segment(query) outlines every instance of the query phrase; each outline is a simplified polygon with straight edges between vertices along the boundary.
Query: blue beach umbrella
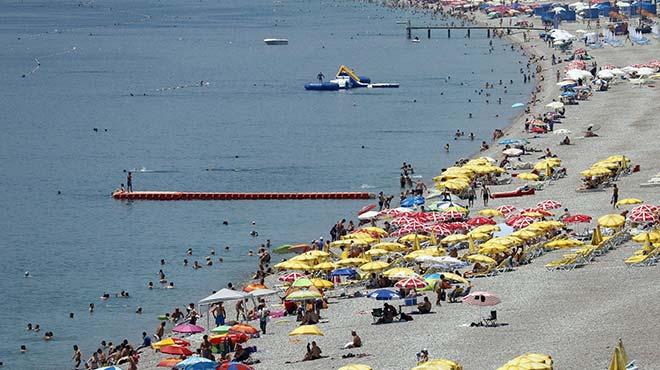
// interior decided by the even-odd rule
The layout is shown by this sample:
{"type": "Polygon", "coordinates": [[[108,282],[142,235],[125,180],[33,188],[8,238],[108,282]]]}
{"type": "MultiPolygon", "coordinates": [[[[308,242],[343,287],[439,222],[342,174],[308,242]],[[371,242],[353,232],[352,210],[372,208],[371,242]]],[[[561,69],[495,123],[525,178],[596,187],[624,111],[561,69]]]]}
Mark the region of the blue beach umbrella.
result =
{"type": "Polygon", "coordinates": [[[524,145],[529,143],[527,140],[523,139],[504,139],[506,140],[499,141],[498,144],[501,145],[524,145]]]}
{"type": "Polygon", "coordinates": [[[562,98],[563,97],[573,97],[577,95],[576,92],[572,91],[565,91],[561,93],[562,98]]]}
{"type": "Polygon", "coordinates": [[[513,108],[520,108],[525,106],[525,104],[521,103],[516,103],[511,106],[513,108]]]}
{"type": "Polygon", "coordinates": [[[176,368],[182,370],[215,370],[219,364],[217,362],[207,359],[203,357],[196,356],[192,356],[180,362],[176,365],[176,368]]]}
{"type": "Polygon", "coordinates": [[[425,201],[424,197],[420,196],[414,196],[406,198],[399,203],[403,207],[412,207],[415,205],[421,205],[425,203],[425,201]]]}
{"type": "Polygon", "coordinates": [[[370,298],[378,300],[394,300],[401,299],[401,296],[397,293],[391,290],[387,289],[379,289],[369,293],[367,297],[370,298]]]}
{"type": "Polygon", "coordinates": [[[109,366],[107,367],[97,368],[97,370],[123,370],[122,368],[115,366],[109,366]]]}
{"type": "Polygon", "coordinates": [[[331,272],[330,275],[331,276],[356,276],[357,274],[356,270],[355,270],[351,268],[344,268],[340,269],[337,269],[331,272]]]}

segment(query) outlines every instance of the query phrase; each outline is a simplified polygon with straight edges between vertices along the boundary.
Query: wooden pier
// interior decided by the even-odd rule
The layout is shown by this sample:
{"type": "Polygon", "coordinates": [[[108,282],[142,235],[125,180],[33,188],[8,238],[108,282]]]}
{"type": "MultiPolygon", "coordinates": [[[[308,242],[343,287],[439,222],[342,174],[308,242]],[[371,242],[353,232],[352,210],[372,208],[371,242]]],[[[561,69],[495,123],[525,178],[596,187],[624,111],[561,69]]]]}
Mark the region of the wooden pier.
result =
{"type": "Polygon", "coordinates": [[[431,38],[431,30],[447,30],[447,35],[450,39],[452,30],[466,30],[466,35],[469,39],[471,35],[471,30],[487,30],[487,35],[490,39],[491,34],[491,30],[507,30],[507,34],[512,30],[525,30],[548,31],[548,28],[520,26],[475,26],[477,25],[459,26],[423,25],[412,25],[409,20],[408,22],[401,22],[406,25],[406,34],[408,39],[412,39],[412,30],[427,30],[427,38],[431,38]]]}

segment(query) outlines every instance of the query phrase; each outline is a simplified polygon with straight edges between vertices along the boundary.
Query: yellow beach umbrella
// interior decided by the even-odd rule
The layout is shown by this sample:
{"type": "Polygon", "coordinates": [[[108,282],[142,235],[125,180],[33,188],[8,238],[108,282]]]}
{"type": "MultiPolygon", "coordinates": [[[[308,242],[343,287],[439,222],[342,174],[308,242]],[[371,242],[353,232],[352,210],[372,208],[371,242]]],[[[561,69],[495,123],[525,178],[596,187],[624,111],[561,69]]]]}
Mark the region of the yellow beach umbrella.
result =
{"type": "Polygon", "coordinates": [[[399,238],[400,243],[401,242],[414,242],[416,238],[420,241],[420,242],[429,240],[430,238],[429,236],[420,234],[409,234],[399,238]]]}
{"type": "Polygon", "coordinates": [[[471,255],[467,257],[467,260],[471,262],[477,263],[482,263],[494,265],[498,263],[492,258],[484,255],[478,254],[474,254],[476,255],[471,255]]]}
{"type": "Polygon", "coordinates": [[[596,227],[594,230],[591,241],[591,245],[595,246],[599,245],[603,242],[603,238],[600,230],[600,226],[596,226],[596,227]]]}
{"type": "Polygon", "coordinates": [[[535,218],[540,218],[545,216],[542,213],[534,211],[528,211],[523,213],[522,212],[522,216],[525,216],[535,218]]]}
{"type": "Polygon", "coordinates": [[[413,368],[410,370],[463,370],[462,366],[456,362],[446,359],[432,359],[413,368]]]}
{"type": "Polygon", "coordinates": [[[366,263],[370,261],[363,258],[359,258],[355,257],[353,258],[349,258],[340,260],[336,262],[337,265],[341,267],[358,266],[366,263]]]}
{"type": "Polygon", "coordinates": [[[324,336],[324,335],[319,328],[315,325],[303,325],[298,327],[292,331],[287,335],[292,336],[313,335],[320,336],[324,336]]]}
{"type": "Polygon", "coordinates": [[[605,227],[612,228],[616,228],[622,226],[625,222],[625,218],[622,216],[618,214],[610,214],[603,216],[598,219],[598,225],[605,227]]]}
{"type": "Polygon", "coordinates": [[[331,271],[337,268],[336,264],[332,262],[323,262],[318,264],[311,267],[312,270],[321,271],[331,271]]]}
{"type": "Polygon", "coordinates": [[[571,248],[584,245],[584,242],[578,240],[572,239],[559,239],[547,243],[546,242],[545,247],[550,248],[571,248]]]}
{"type": "Polygon", "coordinates": [[[357,246],[365,246],[369,244],[366,240],[357,238],[359,239],[347,239],[337,240],[330,243],[331,248],[332,247],[336,247],[357,246]]]}
{"type": "Polygon", "coordinates": [[[454,212],[465,213],[463,214],[470,212],[466,208],[458,206],[450,206],[448,207],[442,211],[442,213],[451,212],[456,211],[454,212]]]}
{"type": "Polygon", "coordinates": [[[446,237],[441,240],[441,243],[446,244],[451,244],[465,241],[469,238],[467,235],[459,234],[453,234],[446,237]]]}
{"type": "Polygon", "coordinates": [[[374,370],[370,366],[362,364],[349,364],[339,368],[338,370],[374,370]]]}
{"type": "Polygon", "coordinates": [[[369,226],[371,227],[365,227],[359,230],[365,231],[371,234],[375,234],[380,236],[383,237],[388,235],[387,231],[379,227],[369,226]]]}
{"type": "Polygon", "coordinates": [[[611,171],[605,168],[601,167],[595,167],[597,168],[593,168],[580,172],[580,174],[584,177],[593,177],[606,176],[611,174],[611,171]]]}
{"type": "Polygon", "coordinates": [[[365,256],[366,255],[373,257],[376,257],[388,254],[389,253],[391,253],[387,250],[378,248],[373,248],[365,252],[365,256]]]}
{"type": "Polygon", "coordinates": [[[482,225],[472,229],[472,232],[477,233],[489,233],[499,231],[502,229],[499,226],[495,225],[482,225]]]}
{"type": "Polygon", "coordinates": [[[443,272],[439,274],[443,276],[444,276],[445,279],[451,281],[463,284],[469,284],[469,281],[460,275],[449,272],[443,272]]]}
{"type": "Polygon", "coordinates": [[[509,249],[509,247],[502,245],[491,245],[493,246],[488,246],[480,248],[478,252],[483,255],[492,255],[499,254],[505,252],[509,249]]]}
{"type": "Polygon", "coordinates": [[[320,258],[317,256],[302,254],[297,256],[296,256],[289,259],[288,261],[298,261],[306,263],[314,262],[320,258]]]}
{"type": "Polygon", "coordinates": [[[392,252],[396,252],[406,250],[407,248],[406,246],[400,243],[392,242],[381,242],[372,245],[372,249],[381,249],[386,250],[392,252]]]}
{"type": "Polygon", "coordinates": [[[491,238],[492,237],[491,234],[487,233],[474,232],[472,231],[467,234],[468,236],[469,237],[476,240],[486,240],[491,238]]]}
{"type": "Polygon", "coordinates": [[[302,254],[305,255],[309,255],[318,257],[322,258],[326,258],[330,256],[331,255],[327,252],[320,250],[311,250],[313,251],[309,251],[302,254]]]}
{"type": "Polygon", "coordinates": [[[324,279],[316,278],[311,279],[313,286],[319,289],[330,289],[334,288],[334,284],[330,281],[324,279]]]}
{"type": "Polygon", "coordinates": [[[533,239],[539,236],[539,234],[535,232],[525,229],[521,229],[519,230],[514,232],[510,234],[510,235],[518,238],[524,240],[528,240],[533,239]]]}
{"type": "Polygon", "coordinates": [[[624,198],[626,199],[619,200],[616,204],[617,206],[622,205],[626,205],[641,204],[642,202],[642,200],[635,198],[624,198]]]}
{"type": "Polygon", "coordinates": [[[503,214],[499,210],[493,209],[483,209],[478,212],[478,213],[483,216],[490,217],[502,216],[503,214]]]}
{"type": "Polygon", "coordinates": [[[539,176],[535,174],[531,173],[521,173],[517,175],[518,180],[519,179],[531,181],[537,181],[539,178],[539,176]]]}
{"type": "Polygon", "coordinates": [[[363,271],[370,272],[374,271],[378,271],[386,269],[390,265],[386,262],[382,261],[373,261],[375,262],[370,262],[362,265],[358,268],[363,271]]]}
{"type": "Polygon", "coordinates": [[[352,233],[354,234],[349,234],[342,237],[342,240],[358,240],[366,242],[366,244],[372,243],[377,241],[377,239],[373,238],[370,234],[364,233],[352,233]]]}
{"type": "Polygon", "coordinates": [[[656,230],[654,231],[646,232],[636,235],[631,239],[636,242],[641,243],[645,243],[647,240],[647,236],[649,240],[649,241],[653,243],[655,243],[660,242],[660,230],[656,230]]]}
{"type": "Polygon", "coordinates": [[[274,268],[282,270],[300,270],[302,271],[311,270],[311,266],[301,261],[285,261],[274,265],[274,268]]]}
{"type": "Polygon", "coordinates": [[[394,268],[384,271],[383,275],[389,278],[398,278],[413,277],[419,275],[412,270],[413,269],[401,267],[396,267],[398,268],[394,268]]]}
{"type": "Polygon", "coordinates": [[[295,301],[301,301],[311,299],[315,299],[322,298],[322,296],[318,291],[314,290],[298,290],[293,292],[286,296],[286,300],[295,301]]]}
{"type": "Polygon", "coordinates": [[[437,183],[436,186],[437,189],[447,189],[453,191],[461,191],[469,187],[469,183],[466,181],[458,181],[458,179],[453,179],[437,183]]]}

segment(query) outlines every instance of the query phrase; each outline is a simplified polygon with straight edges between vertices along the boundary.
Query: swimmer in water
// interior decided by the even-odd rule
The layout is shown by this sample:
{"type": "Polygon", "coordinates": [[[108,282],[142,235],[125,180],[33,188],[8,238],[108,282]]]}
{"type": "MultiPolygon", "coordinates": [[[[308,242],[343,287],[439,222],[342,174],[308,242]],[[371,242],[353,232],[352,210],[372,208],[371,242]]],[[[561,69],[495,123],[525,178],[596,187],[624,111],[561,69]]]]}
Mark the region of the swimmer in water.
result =
{"type": "Polygon", "coordinates": [[[32,277],[30,275],[30,272],[29,271],[25,271],[24,276],[26,278],[32,277]]]}
{"type": "Polygon", "coordinates": [[[198,269],[202,268],[201,264],[200,266],[198,262],[199,261],[194,261],[193,265],[193,269],[198,269]]]}
{"type": "Polygon", "coordinates": [[[188,248],[186,253],[188,256],[192,256],[192,248],[188,248]]]}
{"type": "Polygon", "coordinates": [[[35,324],[34,329],[35,332],[39,332],[40,330],[40,326],[39,324],[35,324]]]}
{"type": "Polygon", "coordinates": [[[215,253],[216,253],[214,248],[212,248],[210,252],[211,255],[215,255],[215,253]]]}
{"type": "Polygon", "coordinates": [[[165,263],[165,259],[161,259],[160,261],[160,265],[165,265],[166,261],[165,263]]]}
{"type": "Polygon", "coordinates": [[[142,307],[138,306],[136,312],[136,314],[142,314],[142,307]]]}
{"type": "Polygon", "coordinates": [[[222,257],[221,256],[218,260],[218,262],[223,263],[224,261],[222,257]]]}
{"type": "Polygon", "coordinates": [[[26,345],[21,345],[20,347],[20,351],[21,353],[25,353],[27,352],[27,348],[26,345]]]}
{"type": "Polygon", "coordinates": [[[148,289],[152,290],[154,287],[154,286],[153,282],[149,281],[151,282],[148,282],[148,289]]]}
{"type": "Polygon", "coordinates": [[[225,250],[227,251],[231,248],[229,246],[225,246],[225,250]]]}
{"type": "Polygon", "coordinates": [[[166,285],[166,289],[174,289],[175,287],[174,283],[172,282],[171,281],[167,287],[166,285]]]}
{"type": "Polygon", "coordinates": [[[89,312],[92,313],[94,312],[94,307],[95,309],[94,303],[90,303],[89,306],[89,312]]]}
{"type": "Polygon", "coordinates": [[[104,293],[101,297],[102,300],[108,300],[110,298],[110,294],[104,292],[104,293]]]}
{"type": "Polygon", "coordinates": [[[33,329],[32,323],[28,323],[27,325],[27,329],[28,331],[32,331],[33,329]]]}
{"type": "Polygon", "coordinates": [[[183,262],[184,267],[187,267],[188,265],[188,260],[186,259],[184,259],[183,262]]]}
{"type": "Polygon", "coordinates": [[[248,256],[254,256],[254,252],[251,250],[248,251],[248,256]]]}
{"type": "Polygon", "coordinates": [[[70,314],[69,312],[69,317],[70,319],[74,319],[74,314],[72,311],[70,314]]]}
{"type": "Polygon", "coordinates": [[[51,340],[52,339],[54,335],[53,336],[53,332],[49,331],[45,333],[43,339],[47,341],[51,340]]]}
{"type": "Polygon", "coordinates": [[[162,283],[165,283],[166,281],[166,277],[162,269],[161,270],[160,269],[158,273],[159,277],[159,281],[162,283]]]}

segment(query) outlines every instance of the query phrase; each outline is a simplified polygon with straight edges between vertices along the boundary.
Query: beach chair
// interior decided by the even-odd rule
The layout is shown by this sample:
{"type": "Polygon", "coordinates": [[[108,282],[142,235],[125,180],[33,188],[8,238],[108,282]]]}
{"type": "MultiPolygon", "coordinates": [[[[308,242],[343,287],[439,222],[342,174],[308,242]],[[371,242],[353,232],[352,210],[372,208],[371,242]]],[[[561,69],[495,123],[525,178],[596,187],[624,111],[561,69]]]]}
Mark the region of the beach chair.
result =
{"type": "Polygon", "coordinates": [[[635,254],[623,261],[629,267],[641,267],[650,266],[656,263],[660,257],[660,247],[656,247],[654,250],[647,254],[635,254]]]}
{"type": "Polygon", "coordinates": [[[495,269],[497,272],[498,273],[502,273],[506,272],[513,271],[513,267],[511,266],[509,258],[505,258],[495,269]]]}
{"type": "Polygon", "coordinates": [[[489,317],[483,319],[484,325],[484,326],[489,327],[496,327],[497,325],[497,312],[496,310],[492,310],[489,317]]]}
{"type": "Polygon", "coordinates": [[[582,264],[578,259],[578,254],[565,254],[561,259],[553,261],[545,265],[546,269],[551,271],[562,270],[572,270],[582,264]]]}

